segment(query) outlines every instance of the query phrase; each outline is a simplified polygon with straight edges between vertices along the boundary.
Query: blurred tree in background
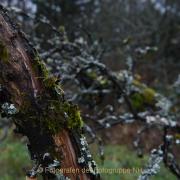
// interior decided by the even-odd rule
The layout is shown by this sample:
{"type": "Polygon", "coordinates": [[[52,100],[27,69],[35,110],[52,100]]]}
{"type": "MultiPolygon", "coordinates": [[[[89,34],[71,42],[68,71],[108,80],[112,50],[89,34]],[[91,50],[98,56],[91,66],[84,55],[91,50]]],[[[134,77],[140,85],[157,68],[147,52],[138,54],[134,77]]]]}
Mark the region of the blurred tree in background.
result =
{"type": "MultiPolygon", "coordinates": [[[[134,50],[138,48],[138,47],[143,48],[146,46],[153,46],[158,47],[158,51],[152,55],[145,58],[144,63],[138,63],[138,66],[136,70],[143,78],[144,82],[168,94],[167,92],[168,86],[172,84],[177,76],[180,65],[179,60],[179,33],[180,29],[179,24],[179,9],[180,4],[178,1],[166,0],[141,0],[129,0],[125,1],[121,0],[114,0],[110,1],[106,0],[102,1],[98,0],[84,1],[79,0],[71,1],[72,0],[65,1],[61,0],[53,1],[40,0],[26,1],[13,1],[9,0],[4,2],[5,5],[12,6],[22,9],[22,11],[27,12],[34,13],[37,17],[47,19],[55,26],[60,28],[64,27],[67,33],[67,36],[70,41],[74,41],[76,39],[83,38],[88,44],[92,43],[85,34],[82,33],[83,29],[87,29],[94,41],[100,40],[102,46],[107,47],[103,62],[107,64],[112,70],[117,71],[123,66],[128,54],[134,57],[134,50]],[[124,47],[123,40],[130,36],[133,39],[128,47],[124,47]],[[111,64],[110,62],[109,57],[111,57],[111,64]],[[150,72],[147,74],[144,72],[150,72]]],[[[22,26],[25,32],[31,35],[31,39],[33,36],[41,38],[41,47],[49,48],[46,42],[49,37],[53,36],[49,29],[39,25],[38,23],[34,24],[25,18],[19,18],[22,22],[22,26]]]]}

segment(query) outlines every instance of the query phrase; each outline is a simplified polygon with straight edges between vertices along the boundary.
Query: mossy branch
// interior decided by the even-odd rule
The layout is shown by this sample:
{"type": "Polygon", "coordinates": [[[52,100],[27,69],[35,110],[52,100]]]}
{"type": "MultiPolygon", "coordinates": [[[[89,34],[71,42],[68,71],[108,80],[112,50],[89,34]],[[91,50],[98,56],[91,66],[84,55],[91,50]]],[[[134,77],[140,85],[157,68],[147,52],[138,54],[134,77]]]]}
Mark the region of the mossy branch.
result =
{"type": "Polygon", "coordinates": [[[12,118],[16,127],[14,132],[22,134],[28,137],[30,144],[27,144],[27,148],[31,158],[36,164],[27,174],[28,178],[33,178],[37,176],[38,172],[37,169],[42,167],[42,172],[40,173],[44,179],[52,180],[59,179],[64,179],[68,178],[73,179],[81,179],[85,180],[92,179],[100,179],[99,173],[93,169],[98,166],[94,162],[90,155],[83,131],[82,126],[82,122],[77,105],[73,105],[65,100],[63,92],[60,86],[57,82],[55,78],[49,77],[49,72],[44,63],[39,57],[36,49],[30,43],[18,26],[13,23],[2,6],[0,6],[0,30],[0,82],[4,87],[9,103],[3,106],[4,108],[4,113],[12,118]],[[70,168],[79,169],[79,172],[73,173],[56,174],[56,173],[45,172],[45,169],[50,167],[59,168],[70,168]],[[91,169],[91,173],[82,173],[82,168],[91,169]],[[83,158],[83,162],[78,160],[83,158]]]}

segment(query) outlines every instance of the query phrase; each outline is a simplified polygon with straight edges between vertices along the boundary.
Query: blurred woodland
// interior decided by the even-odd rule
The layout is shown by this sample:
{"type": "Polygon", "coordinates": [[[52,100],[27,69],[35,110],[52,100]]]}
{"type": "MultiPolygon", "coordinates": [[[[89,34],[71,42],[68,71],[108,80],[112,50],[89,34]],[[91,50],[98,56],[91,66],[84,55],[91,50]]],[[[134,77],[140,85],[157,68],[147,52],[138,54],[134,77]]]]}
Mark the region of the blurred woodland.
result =
{"type": "MultiPolygon", "coordinates": [[[[51,72],[50,76],[56,78],[64,91],[65,97],[68,101],[78,104],[91,151],[99,166],[105,167],[110,161],[109,168],[126,168],[138,166],[143,168],[143,173],[130,176],[101,174],[104,179],[136,179],[140,180],[147,179],[180,179],[179,157],[180,131],[180,28],[180,1],[167,0],[52,0],[0,0],[0,4],[4,5],[13,21],[17,22],[26,36],[38,51],[40,58],[45,62],[46,66],[51,72]],[[136,162],[132,161],[137,158],[136,162]]],[[[13,126],[12,119],[0,118],[0,162],[1,166],[6,160],[6,168],[0,171],[3,180],[18,179],[17,176],[22,176],[30,165],[23,159],[24,164],[23,170],[6,170],[9,168],[14,169],[10,162],[16,157],[8,157],[6,149],[10,149],[10,154],[15,149],[24,148],[28,140],[24,137],[12,134],[13,126]],[[17,143],[13,145],[13,141],[21,142],[22,146],[17,143]]],[[[25,148],[23,156],[28,159],[25,148]]],[[[3,112],[3,106],[0,111],[3,112]]]]}

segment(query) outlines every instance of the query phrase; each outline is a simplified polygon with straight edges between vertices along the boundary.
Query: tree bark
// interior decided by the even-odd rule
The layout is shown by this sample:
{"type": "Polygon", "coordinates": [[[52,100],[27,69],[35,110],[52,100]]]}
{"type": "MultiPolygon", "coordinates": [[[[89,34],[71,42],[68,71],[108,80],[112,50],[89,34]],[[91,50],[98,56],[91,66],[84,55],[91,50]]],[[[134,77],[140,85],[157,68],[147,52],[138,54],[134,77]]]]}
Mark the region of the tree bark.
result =
{"type": "Polygon", "coordinates": [[[0,81],[1,85],[0,98],[0,105],[1,115],[11,117],[16,126],[15,133],[19,133],[28,137],[30,144],[26,145],[31,158],[37,164],[28,172],[27,176],[30,178],[37,176],[38,172],[42,175],[44,179],[66,179],[66,177],[75,180],[101,179],[97,171],[95,170],[97,166],[91,157],[86,140],[85,139],[81,120],[77,106],[65,100],[62,89],[58,83],[58,79],[49,77],[48,72],[42,60],[41,61],[36,50],[29,42],[20,29],[19,24],[15,24],[11,21],[3,7],[0,5],[0,81]],[[48,172],[49,170],[54,168],[55,171],[48,172]],[[61,167],[62,172],[58,172],[61,167]]]}

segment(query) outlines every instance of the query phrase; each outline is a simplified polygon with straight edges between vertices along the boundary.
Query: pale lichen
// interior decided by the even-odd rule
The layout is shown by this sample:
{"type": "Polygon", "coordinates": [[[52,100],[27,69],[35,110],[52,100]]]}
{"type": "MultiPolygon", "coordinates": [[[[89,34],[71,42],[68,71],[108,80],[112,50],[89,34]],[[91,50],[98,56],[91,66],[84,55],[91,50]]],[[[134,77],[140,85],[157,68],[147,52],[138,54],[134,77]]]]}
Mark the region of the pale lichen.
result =
{"type": "Polygon", "coordinates": [[[16,108],[15,109],[14,104],[10,104],[6,102],[7,103],[4,103],[1,107],[1,113],[5,113],[10,116],[16,114],[18,112],[16,108]]]}

